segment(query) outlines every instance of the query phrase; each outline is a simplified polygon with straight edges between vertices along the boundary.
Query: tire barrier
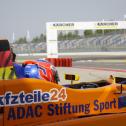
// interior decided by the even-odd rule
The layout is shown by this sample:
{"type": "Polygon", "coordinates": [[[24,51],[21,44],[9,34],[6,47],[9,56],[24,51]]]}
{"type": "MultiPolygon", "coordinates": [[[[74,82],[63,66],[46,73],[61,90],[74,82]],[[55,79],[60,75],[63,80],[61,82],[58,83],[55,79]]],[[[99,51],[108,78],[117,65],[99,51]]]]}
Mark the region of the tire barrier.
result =
{"type": "Polygon", "coordinates": [[[46,58],[44,59],[52,63],[54,66],[59,67],[72,67],[72,58],[46,58]]]}

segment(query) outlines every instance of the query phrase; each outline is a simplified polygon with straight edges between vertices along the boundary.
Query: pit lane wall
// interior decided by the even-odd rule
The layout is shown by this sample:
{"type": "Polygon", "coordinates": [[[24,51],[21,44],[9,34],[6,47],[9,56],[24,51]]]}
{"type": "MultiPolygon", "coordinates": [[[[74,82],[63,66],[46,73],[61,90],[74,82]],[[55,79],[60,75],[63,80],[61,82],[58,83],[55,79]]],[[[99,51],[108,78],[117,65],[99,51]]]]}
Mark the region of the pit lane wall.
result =
{"type": "MultiPolygon", "coordinates": [[[[100,114],[110,113],[115,113],[126,112],[126,104],[125,99],[126,97],[119,93],[115,93],[119,90],[120,85],[113,84],[108,86],[91,89],[74,89],[66,88],[60,85],[53,83],[41,80],[33,79],[17,79],[12,80],[8,80],[0,81],[1,86],[0,91],[0,107],[4,107],[4,110],[2,114],[3,125],[1,126],[16,126],[14,125],[22,126],[35,125],[46,124],[70,119],[77,118],[81,116],[88,116],[100,114]]],[[[126,86],[124,84],[123,86],[123,90],[126,90],[126,86]]]]}

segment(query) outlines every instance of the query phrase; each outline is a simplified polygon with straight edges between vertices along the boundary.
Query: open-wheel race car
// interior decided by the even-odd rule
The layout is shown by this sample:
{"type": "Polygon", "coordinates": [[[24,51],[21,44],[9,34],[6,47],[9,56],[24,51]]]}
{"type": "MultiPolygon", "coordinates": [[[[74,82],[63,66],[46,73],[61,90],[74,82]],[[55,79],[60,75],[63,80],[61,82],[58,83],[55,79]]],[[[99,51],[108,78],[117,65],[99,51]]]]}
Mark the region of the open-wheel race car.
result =
{"type": "MultiPolygon", "coordinates": [[[[118,77],[114,77],[111,75],[108,79],[96,81],[75,83],[63,85],[60,85],[56,83],[34,78],[19,77],[12,79],[5,79],[7,64],[11,64],[10,60],[5,60],[5,63],[1,64],[2,73],[1,71],[0,90],[0,126],[40,126],[45,125],[50,126],[48,125],[59,126],[59,125],[66,126],[72,126],[77,125],[75,126],[87,125],[85,126],[92,125],[118,125],[120,124],[125,126],[126,124],[125,120],[126,118],[125,114],[126,110],[126,78],[118,77]]],[[[65,79],[73,81],[77,79],[76,75],[72,75],[66,74],[65,79]]],[[[6,50],[2,50],[0,55],[5,55],[6,50]]],[[[9,51],[8,56],[12,53],[9,51]]],[[[15,66],[12,70],[17,68],[15,66]]],[[[1,60],[2,63],[2,57],[1,60]]],[[[8,59],[10,58],[5,58],[8,59]]],[[[15,75],[16,77],[16,72],[15,75]]]]}

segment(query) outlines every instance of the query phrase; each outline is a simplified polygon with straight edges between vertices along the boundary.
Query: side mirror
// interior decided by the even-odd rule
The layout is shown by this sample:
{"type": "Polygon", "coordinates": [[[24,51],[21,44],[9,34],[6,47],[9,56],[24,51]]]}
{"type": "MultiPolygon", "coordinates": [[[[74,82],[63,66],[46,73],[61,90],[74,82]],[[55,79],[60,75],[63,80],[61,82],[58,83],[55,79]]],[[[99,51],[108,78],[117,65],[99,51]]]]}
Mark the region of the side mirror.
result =
{"type": "Polygon", "coordinates": [[[73,83],[73,81],[79,81],[80,77],[78,74],[73,75],[71,74],[64,74],[64,79],[66,80],[70,80],[71,82],[72,85],[73,83]]]}

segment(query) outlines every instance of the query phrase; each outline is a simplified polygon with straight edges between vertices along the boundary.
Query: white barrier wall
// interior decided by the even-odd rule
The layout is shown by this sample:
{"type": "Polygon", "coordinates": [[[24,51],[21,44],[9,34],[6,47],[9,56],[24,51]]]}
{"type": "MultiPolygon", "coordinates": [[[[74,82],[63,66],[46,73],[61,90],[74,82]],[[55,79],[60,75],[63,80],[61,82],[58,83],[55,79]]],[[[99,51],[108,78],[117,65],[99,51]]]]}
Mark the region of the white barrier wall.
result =
{"type": "Polygon", "coordinates": [[[47,38],[47,57],[50,58],[57,58],[58,56],[58,49],[57,36],[58,38],[57,31],[60,30],[82,30],[97,29],[126,29],[126,21],[100,21],[96,22],[50,22],[46,23],[46,30],[47,34],[46,32],[47,38]]]}

